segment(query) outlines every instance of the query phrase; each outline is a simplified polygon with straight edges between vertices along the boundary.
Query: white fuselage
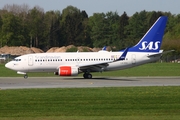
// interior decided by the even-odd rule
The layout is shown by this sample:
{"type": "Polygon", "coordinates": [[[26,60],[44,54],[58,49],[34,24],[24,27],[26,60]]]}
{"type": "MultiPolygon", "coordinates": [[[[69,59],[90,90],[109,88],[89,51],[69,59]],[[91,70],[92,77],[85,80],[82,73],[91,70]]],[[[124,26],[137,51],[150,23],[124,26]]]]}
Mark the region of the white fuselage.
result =
{"type": "Polygon", "coordinates": [[[25,55],[15,58],[15,60],[10,62],[6,64],[6,67],[19,72],[25,72],[23,73],[34,72],[57,72],[60,66],[70,66],[79,68],[83,67],[84,69],[92,66],[93,70],[92,68],[91,72],[107,71],[124,69],[132,67],[151,62],[158,60],[161,56],[151,57],[146,57],[149,55],[155,53],[137,52],[128,52],[126,56],[125,60],[119,61],[113,61],[119,58],[122,54],[124,52],[114,52],[101,51],[97,52],[82,52],[62,53],[45,53],[29,54],[25,55]],[[96,68],[96,65],[101,66],[96,68]],[[105,63],[106,65],[103,64],[105,63]]]}

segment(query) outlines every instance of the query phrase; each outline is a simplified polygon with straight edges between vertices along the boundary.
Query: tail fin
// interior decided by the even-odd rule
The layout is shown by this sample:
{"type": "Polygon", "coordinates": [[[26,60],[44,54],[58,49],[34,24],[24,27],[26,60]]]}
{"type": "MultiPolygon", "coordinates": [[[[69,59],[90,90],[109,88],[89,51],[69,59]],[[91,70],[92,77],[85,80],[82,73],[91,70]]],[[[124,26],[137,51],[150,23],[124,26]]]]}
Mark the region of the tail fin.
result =
{"type": "Polygon", "coordinates": [[[159,52],[160,50],[160,49],[162,42],[163,37],[165,28],[166,26],[167,21],[167,17],[166,16],[162,16],[157,19],[157,20],[147,32],[142,38],[137,45],[134,46],[129,49],[129,51],[134,52],[159,52]]]}

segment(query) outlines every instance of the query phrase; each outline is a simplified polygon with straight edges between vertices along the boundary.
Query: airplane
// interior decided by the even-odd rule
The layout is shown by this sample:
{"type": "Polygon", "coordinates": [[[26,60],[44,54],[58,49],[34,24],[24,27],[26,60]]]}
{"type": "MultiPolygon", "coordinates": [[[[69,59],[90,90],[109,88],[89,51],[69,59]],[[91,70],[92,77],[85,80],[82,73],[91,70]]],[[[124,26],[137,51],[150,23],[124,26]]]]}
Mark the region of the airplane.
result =
{"type": "Polygon", "coordinates": [[[16,73],[19,74],[23,74],[25,79],[29,77],[27,73],[32,72],[54,72],[55,75],[64,76],[76,76],[81,73],[84,73],[83,76],[86,79],[91,79],[92,77],[91,71],[92,72],[102,72],[107,71],[120,70],[129,68],[141,65],[159,60],[163,53],[163,50],[160,50],[165,29],[167,21],[167,17],[165,16],[160,16],[152,26],[146,33],[142,38],[136,45],[132,47],[128,47],[124,50],[113,52],[109,52],[105,50],[101,50],[97,52],[71,52],[65,53],[67,52],[61,53],[44,53],[28,54],[17,57],[13,60],[5,64],[5,67],[18,72],[16,73]]]}

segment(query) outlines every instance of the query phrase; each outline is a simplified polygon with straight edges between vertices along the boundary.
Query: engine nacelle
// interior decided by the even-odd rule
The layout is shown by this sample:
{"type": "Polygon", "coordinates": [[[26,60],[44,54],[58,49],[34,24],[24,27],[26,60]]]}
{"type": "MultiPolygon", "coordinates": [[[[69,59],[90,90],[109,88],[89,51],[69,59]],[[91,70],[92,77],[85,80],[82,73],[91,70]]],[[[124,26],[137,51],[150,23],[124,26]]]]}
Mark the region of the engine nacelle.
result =
{"type": "Polygon", "coordinates": [[[59,72],[55,72],[55,75],[64,76],[77,76],[79,72],[77,67],[67,66],[61,66],[58,71],[59,72]]]}

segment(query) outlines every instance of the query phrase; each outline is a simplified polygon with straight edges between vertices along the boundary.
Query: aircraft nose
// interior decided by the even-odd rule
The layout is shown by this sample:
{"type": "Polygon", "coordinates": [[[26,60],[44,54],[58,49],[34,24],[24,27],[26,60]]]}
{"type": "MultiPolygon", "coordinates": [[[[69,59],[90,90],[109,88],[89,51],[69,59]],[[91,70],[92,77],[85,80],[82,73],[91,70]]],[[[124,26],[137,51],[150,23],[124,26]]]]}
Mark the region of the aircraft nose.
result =
{"type": "Polygon", "coordinates": [[[11,62],[9,62],[5,64],[5,67],[11,69],[12,65],[11,62]]]}

